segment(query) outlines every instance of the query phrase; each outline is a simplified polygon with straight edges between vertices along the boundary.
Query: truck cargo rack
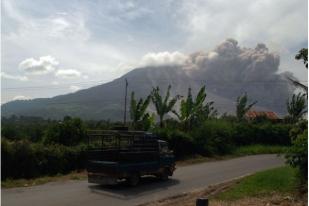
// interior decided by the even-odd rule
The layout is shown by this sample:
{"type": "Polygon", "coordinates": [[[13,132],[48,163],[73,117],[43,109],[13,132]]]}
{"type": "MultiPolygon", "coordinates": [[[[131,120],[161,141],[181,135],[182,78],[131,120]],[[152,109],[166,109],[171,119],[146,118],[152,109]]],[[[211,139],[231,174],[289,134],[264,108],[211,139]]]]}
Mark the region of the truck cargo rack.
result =
{"type": "Polygon", "coordinates": [[[87,133],[89,150],[116,150],[120,151],[141,152],[150,152],[158,150],[158,141],[157,137],[150,133],[142,131],[134,131],[112,130],[89,130],[87,133]]]}

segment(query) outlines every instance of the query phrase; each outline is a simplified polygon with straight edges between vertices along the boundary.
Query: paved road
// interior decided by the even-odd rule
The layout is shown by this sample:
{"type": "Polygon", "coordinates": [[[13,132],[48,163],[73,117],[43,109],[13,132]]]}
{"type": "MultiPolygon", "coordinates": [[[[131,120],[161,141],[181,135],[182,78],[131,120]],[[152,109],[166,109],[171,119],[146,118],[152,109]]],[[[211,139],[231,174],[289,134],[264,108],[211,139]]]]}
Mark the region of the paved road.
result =
{"type": "Polygon", "coordinates": [[[221,161],[205,163],[182,167],[177,168],[172,178],[166,182],[162,182],[150,177],[144,178],[139,186],[131,188],[123,184],[112,187],[106,187],[89,184],[85,181],[74,181],[50,183],[43,185],[26,188],[7,189],[3,189],[1,193],[2,199],[2,204],[5,206],[21,205],[26,206],[45,206],[64,205],[68,206],[89,205],[134,205],[158,199],[177,194],[209,186],[209,185],[218,183],[258,171],[283,165],[284,161],[282,157],[278,157],[275,155],[258,155],[254,156],[250,156],[221,161]]]}

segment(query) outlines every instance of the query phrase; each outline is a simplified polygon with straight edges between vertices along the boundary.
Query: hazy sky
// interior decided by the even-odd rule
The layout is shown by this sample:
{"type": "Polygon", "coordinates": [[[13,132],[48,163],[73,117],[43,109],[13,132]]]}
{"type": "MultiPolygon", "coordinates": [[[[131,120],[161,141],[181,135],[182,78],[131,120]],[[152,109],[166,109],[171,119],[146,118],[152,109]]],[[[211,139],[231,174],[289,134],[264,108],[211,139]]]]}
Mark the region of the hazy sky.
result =
{"type": "Polygon", "coordinates": [[[307,47],[308,39],[307,0],[257,0],[253,1],[243,0],[170,0],[132,1],[102,0],[98,1],[48,0],[1,0],[2,36],[1,68],[2,94],[2,103],[15,99],[46,97],[72,92],[114,79],[139,66],[179,62],[184,56],[197,51],[209,51],[228,38],[236,39],[242,47],[254,47],[258,43],[265,43],[270,50],[276,52],[280,55],[280,71],[292,71],[302,81],[307,81],[307,71],[301,63],[294,60],[294,56],[300,48],[307,47]]]}

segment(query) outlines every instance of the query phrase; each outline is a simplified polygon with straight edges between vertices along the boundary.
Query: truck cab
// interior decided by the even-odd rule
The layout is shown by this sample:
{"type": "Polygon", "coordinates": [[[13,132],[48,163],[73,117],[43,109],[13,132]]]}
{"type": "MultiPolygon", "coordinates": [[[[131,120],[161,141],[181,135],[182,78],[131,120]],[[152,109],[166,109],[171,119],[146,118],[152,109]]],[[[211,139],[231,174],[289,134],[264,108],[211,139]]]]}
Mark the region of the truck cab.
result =
{"type": "Polygon", "coordinates": [[[165,141],[150,133],[141,131],[127,131],[111,130],[107,131],[101,130],[97,130],[88,132],[88,159],[87,163],[88,181],[90,183],[103,184],[115,184],[124,179],[132,186],[137,185],[141,177],[145,175],[153,175],[163,180],[167,180],[169,176],[172,176],[175,169],[175,161],[173,153],[168,147],[168,143],[165,141]]]}

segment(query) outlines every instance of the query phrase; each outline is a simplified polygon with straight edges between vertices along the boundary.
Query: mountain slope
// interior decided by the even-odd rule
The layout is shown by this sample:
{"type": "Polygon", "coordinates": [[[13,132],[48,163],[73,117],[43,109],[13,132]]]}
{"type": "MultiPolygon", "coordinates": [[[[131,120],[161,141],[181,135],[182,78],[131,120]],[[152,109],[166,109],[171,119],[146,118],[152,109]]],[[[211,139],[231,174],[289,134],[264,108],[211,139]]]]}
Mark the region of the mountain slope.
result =
{"type": "Polygon", "coordinates": [[[133,70],[123,76],[108,83],[100,85],[73,93],[54,97],[41,99],[13,101],[2,105],[2,116],[8,116],[14,114],[18,115],[33,116],[38,116],[55,119],[59,119],[66,115],[77,116],[86,119],[102,119],[121,120],[123,115],[124,107],[124,98],[125,78],[129,83],[129,99],[131,91],[134,91],[137,97],[146,97],[151,91],[153,87],[159,86],[161,91],[165,91],[169,84],[172,85],[172,95],[179,94],[185,97],[190,86],[194,95],[202,86],[206,85],[207,97],[207,101],[214,101],[216,107],[221,114],[225,112],[232,113],[235,111],[235,102],[238,96],[247,93],[250,99],[259,101],[255,109],[271,110],[281,115],[286,114],[286,102],[295,89],[290,85],[285,76],[291,74],[283,73],[279,73],[279,69],[280,57],[275,53],[269,52],[268,48],[263,44],[259,44],[254,48],[243,48],[239,46],[236,40],[228,39],[208,53],[200,52],[195,53],[186,56],[186,61],[181,63],[171,64],[171,57],[164,57],[160,62],[168,60],[167,64],[163,65],[149,66],[133,70]],[[165,66],[167,65],[179,65],[177,66],[165,66]]]}
{"type": "MultiPolygon", "coordinates": [[[[16,100],[2,105],[2,116],[18,115],[31,116],[40,116],[45,118],[60,119],[65,115],[76,116],[86,119],[100,119],[121,120],[123,116],[124,106],[124,95],[125,79],[127,79],[129,83],[128,92],[134,91],[137,97],[145,97],[151,92],[152,88],[158,86],[165,92],[165,91],[170,83],[172,86],[172,95],[178,94],[186,96],[188,88],[190,86],[195,94],[201,86],[204,85],[204,81],[197,81],[193,79],[183,70],[177,67],[159,67],[155,68],[151,67],[147,67],[134,70],[119,78],[108,83],[97,86],[66,95],[62,95],[51,98],[43,98],[31,100],[16,100]]],[[[232,113],[235,109],[235,98],[232,99],[207,91],[207,101],[215,101],[216,106],[221,113],[226,112],[232,113]]],[[[130,100],[130,95],[128,95],[128,100],[130,100]]]]}

